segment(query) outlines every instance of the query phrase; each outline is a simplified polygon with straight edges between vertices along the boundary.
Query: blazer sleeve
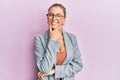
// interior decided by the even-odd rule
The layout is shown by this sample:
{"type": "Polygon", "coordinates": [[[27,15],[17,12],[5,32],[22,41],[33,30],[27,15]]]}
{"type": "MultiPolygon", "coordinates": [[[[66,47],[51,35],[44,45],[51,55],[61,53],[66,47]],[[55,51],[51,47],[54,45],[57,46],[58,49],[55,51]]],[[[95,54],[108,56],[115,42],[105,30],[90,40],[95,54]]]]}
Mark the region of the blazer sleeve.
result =
{"type": "Polygon", "coordinates": [[[72,61],[71,59],[71,63],[70,61],[67,65],[60,65],[55,67],[55,78],[61,78],[71,76],[80,71],[81,71],[81,70],[83,67],[82,61],[80,57],[81,57],[81,55],[79,51],[77,41],[75,35],[74,38],[72,39],[74,39],[73,43],[74,53],[73,52],[74,55],[72,61]]]}
{"type": "Polygon", "coordinates": [[[34,40],[34,47],[35,53],[37,64],[38,69],[42,72],[45,73],[51,72],[50,71],[53,67],[53,66],[55,63],[55,57],[56,53],[59,48],[60,44],[59,43],[54,41],[50,39],[49,40],[47,44],[45,45],[47,45],[45,49],[43,46],[43,43],[46,43],[44,41],[46,40],[42,40],[40,36],[36,36],[34,40]]]}

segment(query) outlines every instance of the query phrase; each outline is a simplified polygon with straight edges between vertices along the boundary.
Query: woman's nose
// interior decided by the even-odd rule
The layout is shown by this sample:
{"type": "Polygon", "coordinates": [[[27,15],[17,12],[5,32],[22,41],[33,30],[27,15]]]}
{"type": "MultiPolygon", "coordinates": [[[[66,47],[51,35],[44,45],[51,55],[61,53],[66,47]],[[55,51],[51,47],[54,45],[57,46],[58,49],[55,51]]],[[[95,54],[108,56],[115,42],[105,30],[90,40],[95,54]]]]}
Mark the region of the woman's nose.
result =
{"type": "Polygon", "coordinates": [[[56,20],[56,16],[54,14],[53,19],[54,20],[56,20]]]}

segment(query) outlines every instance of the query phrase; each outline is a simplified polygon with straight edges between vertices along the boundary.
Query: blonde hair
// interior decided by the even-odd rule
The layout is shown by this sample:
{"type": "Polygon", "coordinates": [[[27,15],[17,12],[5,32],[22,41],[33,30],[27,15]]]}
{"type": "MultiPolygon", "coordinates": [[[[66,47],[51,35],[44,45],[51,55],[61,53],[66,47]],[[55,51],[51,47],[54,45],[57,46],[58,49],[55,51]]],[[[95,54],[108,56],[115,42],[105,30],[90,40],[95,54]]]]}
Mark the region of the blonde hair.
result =
{"type": "Polygon", "coordinates": [[[58,3],[55,3],[49,7],[48,11],[51,11],[49,10],[53,7],[60,7],[63,11],[65,19],[66,17],[66,9],[63,5],[58,3]]]}

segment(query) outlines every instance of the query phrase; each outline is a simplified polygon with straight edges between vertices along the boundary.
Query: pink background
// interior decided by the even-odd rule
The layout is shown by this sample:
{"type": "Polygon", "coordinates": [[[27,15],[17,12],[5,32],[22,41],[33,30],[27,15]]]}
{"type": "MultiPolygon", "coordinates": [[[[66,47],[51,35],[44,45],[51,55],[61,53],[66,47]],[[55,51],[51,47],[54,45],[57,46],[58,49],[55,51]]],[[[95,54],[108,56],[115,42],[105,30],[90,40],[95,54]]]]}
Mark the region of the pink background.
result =
{"type": "Polygon", "coordinates": [[[77,36],[77,39],[79,44],[79,48],[81,52],[84,66],[83,70],[76,75],[76,80],[120,80],[120,1],[118,0],[71,0],[64,2],[66,1],[60,0],[8,0],[0,0],[0,80],[36,80],[36,73],[35,56],[33,50],[33,40],[35,35],[43,33],[44,31],[48,29],[46,21],[46,15],[48,7],[56,1],[62,3],[67,9],[67,18],[66,23],[64,27],[64,30],[73,33],[77,36]]]}

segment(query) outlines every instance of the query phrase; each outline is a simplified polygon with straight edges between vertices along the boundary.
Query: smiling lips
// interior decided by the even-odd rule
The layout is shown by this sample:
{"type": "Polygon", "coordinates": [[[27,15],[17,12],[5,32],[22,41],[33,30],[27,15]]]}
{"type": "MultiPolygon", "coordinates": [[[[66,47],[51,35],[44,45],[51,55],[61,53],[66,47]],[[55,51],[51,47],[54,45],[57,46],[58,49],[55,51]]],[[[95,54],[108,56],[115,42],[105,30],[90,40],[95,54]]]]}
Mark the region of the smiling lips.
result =
{"type": "Polygon", "coordinates": [[[56,25],[59,23],[54,21],[50,23],[53,25],[52,30],[55,30],[56,27],[54,26],[58,26],[56,25]]]}
{"type": "Polygon", "coordinates": [[[59,24],[56,22],[51,22],[52,26],[53,25],[59,24]]]}

